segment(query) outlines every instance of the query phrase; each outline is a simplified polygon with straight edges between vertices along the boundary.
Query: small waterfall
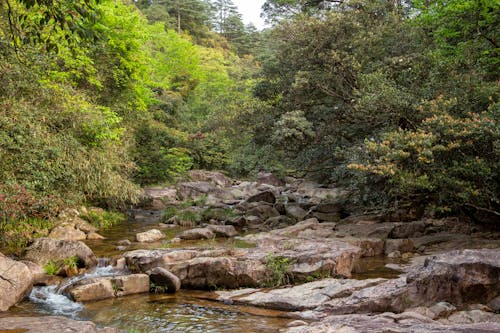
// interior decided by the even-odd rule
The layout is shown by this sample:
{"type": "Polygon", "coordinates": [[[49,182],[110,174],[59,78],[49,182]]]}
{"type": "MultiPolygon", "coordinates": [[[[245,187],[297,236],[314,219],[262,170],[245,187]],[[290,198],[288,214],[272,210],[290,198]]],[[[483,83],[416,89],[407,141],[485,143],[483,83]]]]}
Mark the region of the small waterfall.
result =
{"type": "Polygon", "coordinates": [[[109,258],[98,258],[98,262],[97,267],[99,268],[108,267],[110,265],[111,259],[109,258]]]}
{"type": "Polygon", "coordinates": [[[84,279],[101,277],[112,276],[120,274],[114,270],[113,267],[108,265],[104,266],[107,262],[109,264],[109,258],[100,258],[98,267],[92,272],[73,277],[65,281],[65,283],[59,286],[55,285],[48,286],[34,287],[29,296],[29,300],[35,303],[41,305],[41,312],[46,314],[61,315],[68,316],[74,318],[85,308],[82,304],[73,301],[65,295],[66,290],[72,285],[84,279]]]}

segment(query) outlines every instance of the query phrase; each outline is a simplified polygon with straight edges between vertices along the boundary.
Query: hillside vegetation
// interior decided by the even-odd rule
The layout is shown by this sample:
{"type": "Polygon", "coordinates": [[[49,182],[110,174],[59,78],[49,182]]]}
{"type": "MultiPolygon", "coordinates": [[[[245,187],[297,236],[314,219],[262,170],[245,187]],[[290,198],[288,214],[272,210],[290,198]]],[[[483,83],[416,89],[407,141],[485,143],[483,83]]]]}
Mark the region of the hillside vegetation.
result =
{"type": "Polygon", "coordinates": [[[499,216],[499,171],[500,167],[499,40],[500,4],[494,0],[429,0],[425,1],[359,0],[331,1],[267,0],[262,10],[271,27],[259,32],[252,26],[245,26],[231,0],[148,1],[106,0],[0,0],[0,220],[12,222],[32,218],[50,219],[65,207],[86,204],[118,209],[137,202],[142,186],[171,182],[192,168],[225,170],[235,176],[250,177],[261,170],[345,185],[351,192],[348,204],[356,210],[389,210],[407,207],[429,214],[457,214],[475,210],[499,216]]]}

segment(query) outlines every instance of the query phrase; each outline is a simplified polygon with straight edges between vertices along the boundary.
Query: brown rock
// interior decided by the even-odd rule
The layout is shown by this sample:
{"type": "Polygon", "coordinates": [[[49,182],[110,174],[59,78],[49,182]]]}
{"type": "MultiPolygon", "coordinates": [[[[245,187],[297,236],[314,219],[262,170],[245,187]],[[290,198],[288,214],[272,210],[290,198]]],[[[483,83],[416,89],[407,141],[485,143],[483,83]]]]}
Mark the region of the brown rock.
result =
{"type": "Polygon", "coordinates": [[[23,299],[26,294],[30,291],[33,283],[33,276],[29,268],[24,263],[13,260],[0,253],[0,312],[9,310],[8,309],[13,305],[23,299]]]}
{"type": "Polygon", "coordinates": [[[25,259],[34,262],[42,267],[52,260],[55,261],[61,261],[70,257],[76,256],[86,267],[94,267],[97,263],[97,259],[91,249],[81,241],[75,241],[59,240],[48,238],[37,238],[31,246],[26,249],[25,259]]]}
{"type": "Polygon", "coordinates": [[[157,267],[146,272],[149,276],[151,282],[156,286],[164,287],[166,288],[166,292],[170,293],[174,293],[181,289],[181,280],[176,276],[167,270],[161,267],[157,267]]]}
{"type": "Polygon", "coordinates": [[[142,243],[151,242],[155,242],[165,238],[165,236],[160,230],[156,229],[152,229],[145,232],[140,233],[136,234],[136,239],[137,241],[142,243]]]}
{"type": "Polygon", "coordinates": [[[74,228],[74,226],[68,225],[66,226],[58,226],[53,229],[52,230],[49,235],[49,239],[50,238],[61,240],[70,240],[77,241],[84,240],[87,238],[86,233],[82,231],[74,228]]]}
{"type": "Polygon", "coordinates": [[[238,235],[238,233],[234,227],[235,226],[229,225],[208,225],[207,228],[211,230],[216,236],[221,237],[228,237],[226,238],[234,237],[238,235]]]}
{"type": "Polygon", "coordinates": [[[149,292],[149,277],[145,274],[134,274],[130,275],[86,279],[78,282],[74,285],[68,288],[66,291],[75,301],[80,302],[91,301],[124,296],[132,294],[143,293],[149,292]]]}
{"type": "Polygon", "coordinates": [[[177,235],[176,238],[179,238],[185,240],[192,240],[207,239],[211,239],[215,238],[215,234],[211,229],[207,228],[196,228],[194,229],[186,230],[177,235]]]}
{"type": "Polygon", "coordinates": [[[261,192],[250,197],[246,200],[248,203],[255,202],[266,202],[272,204],[273,204],[276,202],[276,198],[272,191],[263,191],[265,192],[261,192]]]}
{"type": "Polygon", "coordinates": [[[387,239],[385,242],[385,246],[384,250],[385,254],[389,254],[398,251],[401,253],[405,253],[414,251],[414,244],[412,240],[410,239],[387,239]]]}

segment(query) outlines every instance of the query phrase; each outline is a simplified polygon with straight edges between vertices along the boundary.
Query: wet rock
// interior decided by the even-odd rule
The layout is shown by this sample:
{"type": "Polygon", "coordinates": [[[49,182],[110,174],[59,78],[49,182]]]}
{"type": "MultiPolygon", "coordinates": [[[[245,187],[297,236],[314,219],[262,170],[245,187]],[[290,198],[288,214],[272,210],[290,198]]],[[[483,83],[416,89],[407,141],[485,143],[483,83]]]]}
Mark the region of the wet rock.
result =
{"type": "Polygon", "coordinates": [[[4,332],[21,333],[44,333],[67,332],[90,333],[117,333],[120,331],[115,328],[99,328],[93,323],[89,321],[77,321],[65,317],[53,316],[21,317],[17,316],[13,317],[0,318],[0,331],[4,332]]]}
{"type": "Polygon", "coordinates": [[[345,297],[351,294],[355,291],[382,283],[386,279],[354,280],[326,279],[297,286],[271,290],[259,289],[249,289],[234,291],[217,291],[218,300],[227,303],[231,303],[255,306],[287,311],[298,311],[317,308],[319,306],[334,298],[345,297]]]}
{"type": "Polygon", "coordinates": [[[0,253],[0,312],[9,310],[8,309],[12,306],[24,298],[24,297],[31,289],[34,279],[30,269],[22,262],[15,261],[7,257],[0,253]]]}
{"type": "Polygon", "coordinates": [[[134,274],[130,275],[94,278],[82,280],[65,290],[75,301],[79,302],[92,301],[104,299],[124,296],[132,294],[143,293],[149,292],[150,284],[148,275],[144,274],[134,274]]]}
{"type": "Polygon", "coordinates": [[[181,280],[176,276],[167,270],[161,267],[157,267],[150,270],[145,273],[149,276],[150,280],[155,286],[166,287],[166,292],[170,293],[174,293],[181,289],[181,280]]]}
{"type": "Polygon", "coordinates": [[[88,237],[87,236],[83,231],[76,229],[75,228],[75,227],[71,225],[66,225],[68,226],[58,226],[53,229],[50,233],[48,237],[51,238],[59,240],[70,240],[77,241],[84,240],[88,237]]]}
{"type": "Polygon", "coordinates": [[[292,205],[288,205],[287,207],[286,205],[286,215],[296,220],[297,221],[303,221],[307,214],[307,211],[306,211],[299,206],[292,205]]]}
{"type": "Polygon", "coordinates": [[[256,202],[266,202],[272,204],[274,204],[276,202],[276,198],[272,191],[264,191],[249,197],[246,201],[249,203],[256,202]]]}
{"type": "Polygon", "coordinates": [[[211,229],[207,228],[194,228],[196,229],[192,229],[184,231],[177,235],[176,238],[179,238],[185,240],[192,240],[207,239],[211,239],[215,238],[215,234],[211,229]]]}
{"type": "Polygon", "coordinates": [[[59,240],[48,238],[39,238],[34,241],[32,245],[26,249],[25,259],[34,262],[42,267],[50,261],[61,261],[70,257],[76,256],[86,267],[94,267],[97,263],[97,259],[91,249],[87,245],[80,241],[59,240]]]}
{"type": "Polygon", "coordinates": [[[226,238],[234,237],[238,235],[238,233],[234,227],[235,226],[229,225],[208,225],[207,228],[213,232],[218,237],[228,237],[226,238]]]}
{"type": "Polygon", "coordinates": [[[385,241],[385,245],[384,252],[387,254],[394,253],[392,252],[398,251],[401,253],[405,253],[414,251],[414,244],[412,240],[408,239],[388,239],[385,241]]]}
{"type": "Polygon", "coordinates": [[[151,242],[155,242],[165,238],[165,235],[159,230],[157,229],[153,229],[148,231],[136,234],[136,239],[137,241],[142,243],[151,242]]]}

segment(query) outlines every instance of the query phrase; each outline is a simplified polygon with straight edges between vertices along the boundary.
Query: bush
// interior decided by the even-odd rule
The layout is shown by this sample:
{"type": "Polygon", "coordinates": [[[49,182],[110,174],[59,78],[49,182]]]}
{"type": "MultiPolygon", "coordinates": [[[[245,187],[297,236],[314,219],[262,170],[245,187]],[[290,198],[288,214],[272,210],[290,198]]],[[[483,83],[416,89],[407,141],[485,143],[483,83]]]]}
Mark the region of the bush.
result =
{"type": "Polygon", "coordinates": [[[351,169],[382,177],[385,181],[385,189],[394,203],[414,202],[433,207],[439,211],[450,212],[465,205],[471,205],[495,210],[499,203],[499,178],[500,163],[498,156],[500,145],[500,132],[497,124],[500,104],[493,104],[487,111],[480,113],[470,113],[463,117],[454,116],[448,110],[454,105],[454,101],[446,101],[439,99],[430,103],[430,115],[414,130],[399,130],[388,132],[378,141],[367,140],[364,144],[369,158],[363,163],[350,164],[351,169]]]}

